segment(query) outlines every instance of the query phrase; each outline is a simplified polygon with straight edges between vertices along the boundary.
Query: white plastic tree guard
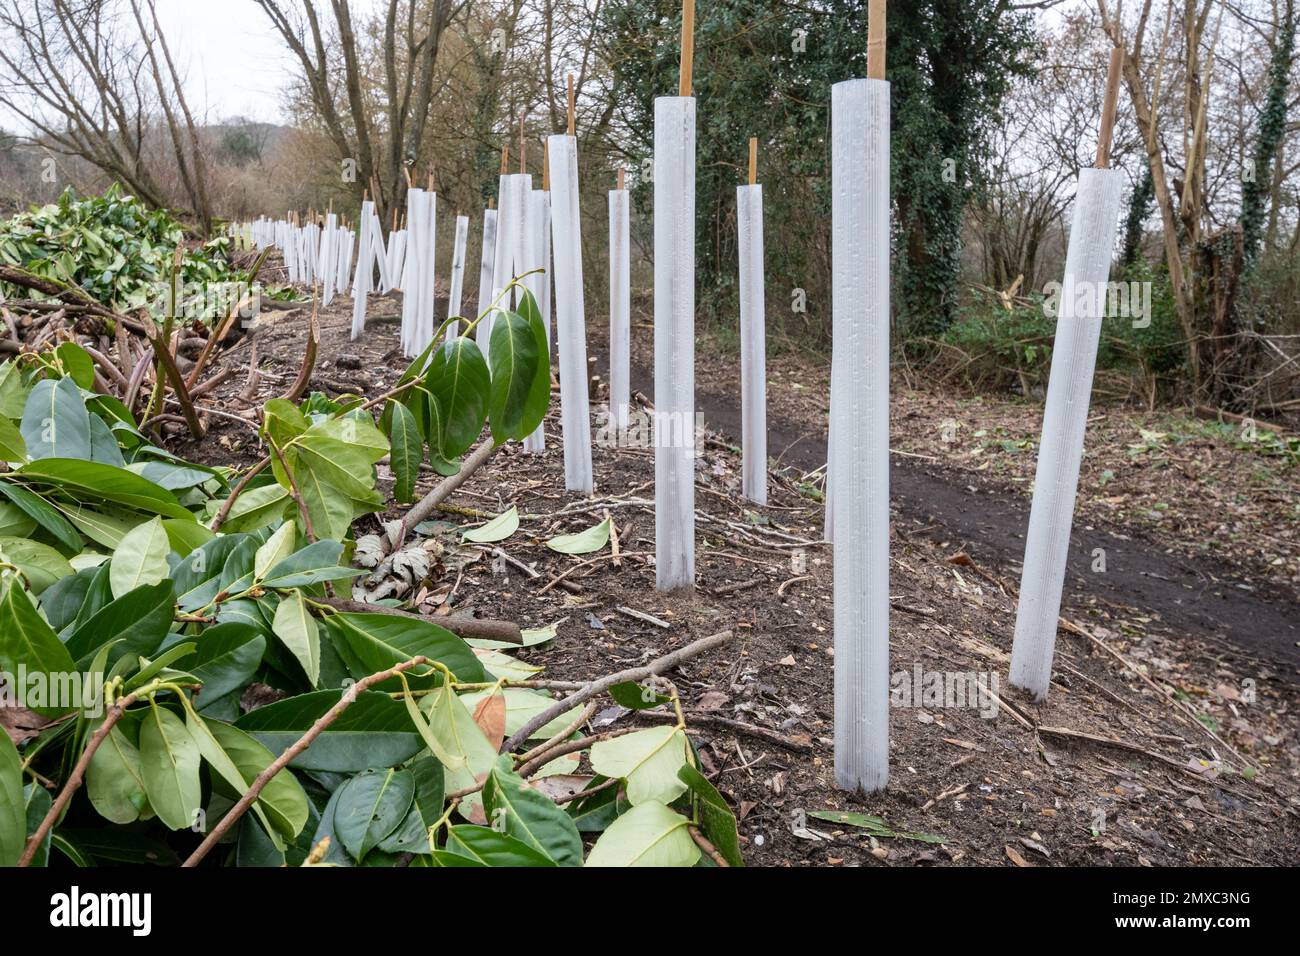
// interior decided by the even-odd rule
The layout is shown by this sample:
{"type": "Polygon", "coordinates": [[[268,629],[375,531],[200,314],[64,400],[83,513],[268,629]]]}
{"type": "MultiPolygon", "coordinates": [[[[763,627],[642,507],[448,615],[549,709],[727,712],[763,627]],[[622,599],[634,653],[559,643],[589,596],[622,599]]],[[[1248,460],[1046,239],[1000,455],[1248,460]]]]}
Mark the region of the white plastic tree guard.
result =
{"type": "Polygon", "coordinates": [[[741,357],[742,434],[742,494],[753,502],[764,506],[767,502],[767,444],[766,421],[764,255],[762,185],[754,184],[737,186],[737,207],[741,357]]]}
{"type": "Polygon", "coordinates": [[[353,296],[353,312],[350,338],[355,341],[364,329],[367,298],[370,289],[373,264],[368,255],[371,247],[371,221],[373,210],[373,203],[367,200],[363,202],[361,210],[359,252],[356,271],[354,275],[352,292],[353,296]]]}
{"type": "Polygon", "coordinates": [[[567,135],[550,135],[548,139],[554,207],[551,211],[551,225],[553,234],[557,344],[561,392],[561,413],[566,489],[589,494],[594,490],[593,478],[582,262],[581,227],[576,137],[567,135]]]}
{"type": "Polygon", "coordinates": [[[351,273],[352,254],[354,250],[356,236],[351,229],[339,228],[335,242],[335,247],[337,251],[336,268],[333,278],[335,293],[342,293],[348,286],[348,278],[351,273]]]}
{"type": "Polygon", "coordinates": [[[853,79],[832,86],[832,302],[834,348],[831,414],[830,474],[835,482],[834,519],[834,774],[839,788],[869,792],[885,787],[888,777],[889,679],[889,293],[890,209],[889,168],[890,86],[883,80],[853,79]]]}
{"type": "Polygon", "coordinates": [[[322,305],[328,306],[332,300],[335,291],[336,261],[335,244],[337,240],[337,215],[328,212],[320,240],[317,272],[321,280],[322,305]]]}
{"type": "Polygon", "coordinates": [[[1089,168],[1081,170],[1065,267],[1026,546],[1010,672],[1011,683],[1043,699],[1048,692],[1086,424],[1122,190],[1122,173],[1111,169],[1089,168]]]}
{"type": "Polygon", "coordinates": [[[537,299],[541,317],[546,327],[548,343],[552,341],[552,287],[554,277],[551,222],[552,211],[551,192],[544,190],[534,190],[532,194],[533,201],[536,205],[535,224],[539,230],[539,247],[541,255],[540,267],[544,270],[539,279],[540,294],[537,299]]]}
{"type": "Polygon", "coordinates": [[[656,583],[659,591],[694,586],[694,474],[695,460],[694,361],[695,101],[694,97],[659,97],[655,101],[654,159],[654,327],[655,347],[656,583]]]}
{"type": "MultiPolygon", "coordinates": [[[[552,339],[549,313],[543,310],[544,293],[549,275],[535,270],[546,269],[544,254],[544,235],[549,229],[549,197],[547,193],[532,188],[530,175],[526,175],[525,180],[516,187],[523,193],[523,224],[520,234],[521,257],[516,265],[516,275],[520,277],[523,285],[533,296],[545,328],[547,348],[549,353],[552,339]]],[[[524,439],[523,448],[526,453],[539,454],[545,450],[544,424],[539,424],[535,431],[524,439]]],[[[522,302],[522,295],[516,301],[522,302]]]]}
{"type": "Polygon", "coordinates": [[[424,351],[432,342],[435,329],[434,313],[436,236],[436,192],[426,191],[423,198],[425,206],[424,226],[425,234],[421,249],[421,259],[419,275],[419,302],[413,354],[417,355],[424,351]]]}
{"type": "MultiPolygon", "coordinates": [[[[451,270],[448,305],[448,319],[452,319],[460,316],[468,235],[469,221],[467,216],[457,216],[451,270]]],[[[446,341],[450,341],[459,335],[459,321],[449,322],[446,334],[446,341]]]]}
{"type": "MultiPolygon", "coordinates": [[[[481,248],[480,273],[476,311],[480,315],[492,300],[498,225],[498,212],[494,209],[485,209],[481,248]]],[[[483,318],[475,329],[475,340],[481,352],[487,356],[487,334],[484,330],[489,322],[489,318],[483,318]]]]}
{"type": "Polygon", "coordinates": [[[402,280],[405,257],[406,230],[399,229],[390,232],[387,249],[388,255],[388,270],[394,288],[400,289],[402,280]]]}
{"type": "Polygon", "coordinates": [[[609,422],[616,435],[624,435],[628,426],[630,400],[630,213],[629,192],[625,189],[610,190],[608,199],[609,219],[610,330],[609,335],[609,422]]]}
{"type": "Polygon", "coordinates": [[[411,358],[420,351],[414,348],[416,337],[415,331],[418,323],[421,275],[422,264],[425,260],[424,245],[426,241],[425,217],[427,212],[424,189],[413,187],[407,191],[407,245],[400,286],[403,292],[403,299],[401,323],[401,345],[404,355],[411,358]]]}
{"type": "Polygon", "coordinates": [[[379,273],[379,289],[386,292],[391,286],[387,252],[384,247],[381,224],[375,211],[374,203],[368,200],[363,202],[360,219],[360,233],[358,241],[358,253],[352,289],[353,299],[353,316],[351,332],[351,339],[356,340],[365,329],[365,314],[368,294],[373,290],[374,273],[377,265],[379,273]]]}

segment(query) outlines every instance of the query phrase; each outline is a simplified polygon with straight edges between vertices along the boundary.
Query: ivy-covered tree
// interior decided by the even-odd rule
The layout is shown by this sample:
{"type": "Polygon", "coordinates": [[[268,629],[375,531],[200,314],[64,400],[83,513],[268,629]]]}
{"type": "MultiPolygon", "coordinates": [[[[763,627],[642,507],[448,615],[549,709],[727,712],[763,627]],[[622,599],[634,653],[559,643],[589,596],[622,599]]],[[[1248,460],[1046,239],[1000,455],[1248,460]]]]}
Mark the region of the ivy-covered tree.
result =
{"type": "MultiPolygon", "coordinates": [[[[697,98],[697,190],[699,303],[706,314],[734,315],[734,186],[742,181],[748,137],[760,137],[760,178],[764,183],[770,300],[800,305],[798,290],[806,291],[810,335],[829,335],[829,105],[831,84],[866,74],[867,0],[792,5],[739,0],[697,11],[694,94],[697,98]]],[[[895,246],[899,322],[903,335],[930,335],[942,330],[955,316],[962,216],[977,179],[980,146],[1015,75],[1024,70],[1034,43],[1028,16],[1005,0],[920,0],[890,8],[888,72],[893,88],[893,186],[897,228],[895,246]]],[[[675,0],[619,0],[606,6],[602,18],[606,58],[615,76],[629,153],[649,159],[653,138],[653,99],[676,93],[681,5],[675,0]]],[[[637,187],[639,206],[649,209],[649,165],[637,187]]]]}
{"type": "Polygon", "coordinates": [[[1270,63],[1268,92],[1259,120],[1259,131],[1254,160],[1254,175],[1245,179],[1242,186],[1242,207],[1240,219],[1243,236],[1243,247],[1246,270],[1250,270],[1258,256],[1271,180],[1269,172],[1286,133],[1289,81],[1295,54],[1295,16],[1293,0],[1287,0],[1280,14],[1280,21],[1270,63]]]}

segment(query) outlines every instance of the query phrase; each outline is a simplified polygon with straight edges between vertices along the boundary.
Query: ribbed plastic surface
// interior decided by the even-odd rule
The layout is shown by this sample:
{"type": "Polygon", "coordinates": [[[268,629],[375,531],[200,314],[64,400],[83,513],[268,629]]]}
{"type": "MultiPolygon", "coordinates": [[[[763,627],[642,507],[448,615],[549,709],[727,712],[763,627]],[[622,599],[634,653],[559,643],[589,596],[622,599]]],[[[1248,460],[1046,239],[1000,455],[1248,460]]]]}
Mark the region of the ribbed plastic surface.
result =
{"type": "Polygon", "coordinates": [[[1009,681],[1043,699],[1048,691],[1089,403],[1122,189],[1122,174],[1117,170],[1089,168],[1080,173],[1061,295],[1022,577],[1009,681]]]}
{"type": "MultiPolygon", "coordinates": [[[[469,221],[467,216],[457,216],[450,279],[448,309],[448,318],[460,316],[468,235],[469,221]]],[[[459,334],[460,322],[454,322],[449,325],[446,332],[446,340],[449,341],[459,334]]]]}
{"type": "Polygon", "coordinates": [[[835,481],[834,522],[834,619],[835,681],[834,771],[837,787],[868,792],[883,788],[888,781],[889,685],[889,489],[888,484],[890,192],[889,187],[889,85],[885,81],[856,79],[832,86],[832,217],[833,321],[835,374],[832,384],[830,469],[835,481]]]}
{"type": "Polygon", "coordinates": [[[370,251],[372,247],[371,226],[374,205],[372,201],[367,200],[362,203],[360,215],[360,237],[359,246],[360,252],[352,283],[353,311],[350,339],[355,341],[364,330],[367,299],[371,284],[370,280],[373,264],[370,258],[370,251]]]}
{"type": "Polygon", "coordinates": [[[425,210],[424,217],[425,239],[421,251],[420,283],[417,321],[412,354],[419,355],[432,341],[435,330],[434,311],[436,240],[436,193],[427,190],[424,195],[425,210]]]}
{"type": "MultiPolygon", "coordinates": [[[[494,209],[486,209],[484,213],[484,222],[481,249],[480,274],[478,292],[478,298],[474,318],[485,309],[492,300],[494,275],[494,266],[497,244],[498,211],[494,209]]],[[[487,356],[488,330],[488,319],[484,318],[475,328],[475,341],[483,355],[487,356]]]]}
{"type": "Polygon", "coordinates": [[[655,99],[654,162],[654,277],[656,529],[656,584],[661,591],[694,586],[694,356],[695,98],[663,97],[655,99]]]}
{"type": "Polygon", "coordinates": [[[762,185],[737,186],[737,208],[741,361],[742,433],[742,494],[760,505],[767,504],[767,445],[766,412],[764,254],[762,185]]]}
{"type": "Polygon", "coordinates": [[[424,190],[419,188],[409,188],[407,194],[407,245],[401,285],[403,296],[401,324],[401,345],[405,356],[411,357],[418,353],[412,350],[415,339],[415,329],[418,322],[418,306],[420,295],[421,271],[424,260],[423,247],[427,240],[424,219],[427,209],[424,190]]]}
{"type": "Polygon", "coordinates": [[[630,232],[629,195],[626,189],[609,191],[609,263],[610,285],[609,384],[609,411],[611,425],[619,435],[627,430],[630,399],[630,232]]]}
{"type": "MultiPolygon", "coordinates": [[[[515,274],[514,268],[518,242],[516,235],[522,227],[522,201],[516,198],[517,175],[507,174],[499,177],[497,229],[491,288],[492,292],[487,301],[494,302],[498,294],[505,289],[515,274]]],[[[484,355],[488,356],[493,318],[491,314],[480,323],[478,343],[484,355]]],[[[513,309],[512,297],[508,297],[497,304],[498,309],[513,309]]]]}
{"type": "Polygon", "coordinates": [[[566,489],[590,494],[593,490],[591,438],[582,259],[581,228],[576,138],[568,135],[552,135],[548,137],[552,197],[551,220],[553,238],[557,345],[561,391],[561,411],[566,489]]]}
{"type": "Polygon", "coordinates": [[[318,271],[321,278],[322,305],[329,306],[335,293],[337,270],[337,252],[335,247],[338,239],[337,214],[328,212],[321,240],[318,271]]]}
{"type": "MultiPolygon", "coordinates": [[[[549,312],[541,311],[549,276],[534,271],[548,267],[543,253],[548,246],[545,240],[549,232],[550,213],[549,194],[541,190],[533,190],[531,176],[527,176],[517,188],[523,191],[523,228],[520,234],[521,256],[516,265],[515,274],[522,277],[522,284],[533,296],[545,327],[548,352],[553,341],[549,312]]],[[[545,433],[543,424],[539,424],[535,431],[524,439],[523,448],[526,453],[539,454],[545,450],[545,433]]],[[[516,303],[522,302],[522,296],[516,295],[516,303]]]]}

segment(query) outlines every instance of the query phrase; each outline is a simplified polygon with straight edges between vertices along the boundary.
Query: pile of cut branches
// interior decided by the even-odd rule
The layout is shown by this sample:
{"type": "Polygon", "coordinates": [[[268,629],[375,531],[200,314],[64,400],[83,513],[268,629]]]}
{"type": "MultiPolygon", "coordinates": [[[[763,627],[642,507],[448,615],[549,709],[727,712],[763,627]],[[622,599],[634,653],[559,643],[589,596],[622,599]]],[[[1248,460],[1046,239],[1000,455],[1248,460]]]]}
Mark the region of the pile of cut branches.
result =
{"type": "Polygon", "coordinates": [[[205,381],[202,376],[222,346],[244,335],[244,320],[258,312],[263,297],[280,295],[285,291],[260,289],[256,279],[266,256],[239,270],[229,260],[228,237],[187,249],[181,226],[164,211],[148,212],[114,185],[102,196],[78,200],[69,189],[58,201],[0,224],[0,351],[36,361],[52,361],[60,374],[71,375],[82,387],[116,399],[154,435],[187,429],[198,439],[205,431],[204,411],[195,402],[235,371],[222,370],[205,381]]]}

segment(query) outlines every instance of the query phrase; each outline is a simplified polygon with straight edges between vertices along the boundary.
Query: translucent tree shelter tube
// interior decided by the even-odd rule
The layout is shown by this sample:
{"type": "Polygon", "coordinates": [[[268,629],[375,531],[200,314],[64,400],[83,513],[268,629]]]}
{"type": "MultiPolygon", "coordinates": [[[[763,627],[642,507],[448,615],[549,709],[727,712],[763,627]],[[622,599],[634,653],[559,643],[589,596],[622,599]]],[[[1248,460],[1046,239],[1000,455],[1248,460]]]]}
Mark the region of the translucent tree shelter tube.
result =
{"type": "Polygon", "coordinates": [[[767,504],[767,454],[766,415],[764,257],[762,187],[757,181],[757,139],[750,139],[749,184],[737,186],[737,208],[741,358],[742,424],[742,494],[759,505],[767,504]]]}
{"type": "MultiPolygon", "coordinates": [[[[489,287],[490,295],[480,306],[480,314],[505,289],[513,275],[513,240],[510,234],[513,208],[512,197],[514,179],[508,171],[509,147],[503,145],[497,197],[498,212],[494,237],[493,272],[489,287]]],[[[491,331],[494,318],[490,313],[481,320],[477,328],[476,341],[485,358],[489,355],[491,331]]],[[[498,304],[504,308],[511,308],[507,300],[498,304]]]]}
{"type": "MultiPolygon", "coordinates": [[[[457,216],[451,268],[448,307],[448,319],[460,316],[469,223],[468,216],[457,216]]],[[[459,334],[459,321],[448,324],[445,340],[450,341],[459,334]]]]}
{"type": "MultiPolygon", "coordinates": [[[[483,230],[481,242],[480,274],[478,292],[478,298],[475,311],[476,315],[484,310],[492,300],[498,221],[498,211],[490,206],[484,211],[483,230]]],[[[488,320],[484,319],[476,328],[475,340],[485,358],[487,354],[487,339],[482,329],[488,320]]]]}
{"type": "Polygon", "coordinates": [[[330,211],[326,216],[324,228],[321,236],[319,256],[319,271],[322,281],[322,305],[328,306],[332,300],[335,290],[336,261],[337,257],[335,247],[338,240],[337,215],[330,211]]]}
{"type": "Polygon", "coordinates": [[[1048,692],[1087,417],[1124,178],[1120,172],[1107,168],[1122,54],[1118,49],[1113,50],[1103,107],[1096,168],[1081,169],[1062,288],[1028,532],[1010,670],[1010,682],[1042,699],[1048,692]]]}
{"type": "Polygon", "coordinates": [[[551,160],[554,207],[551,211],[554,253],[556,326],[561,392],[561,413],[566,489],[589,494],[594,490],[592,460],[582,261],[581,227],[576,137],[574,131],[573,79],[569,76],[569,132],[564,135],[551,135],[548,139],[548,154],[551,160]]]}
{"type": "Polygon", "coordinates": [[[414,348],[419,314],[419,303],[423,269],[425,260],[424,245],[426,241],[425,220],[427,209],[423,190],[417,187],[410,187],[407,193],[407,215],[408,219],[407,244],[401,287],[403,292],[403,300],[401,330],[401,346],[406,357],[412,357],[420,351],[414,348]]]}
{"type": "Polygon", "coordinates": [[[369,254],[372,246],[371,239],[371,221],[373,210],[373,203],[368,200],[363,200],[360,217],[359,253],[352,286],[353,304],[353,312],[350,338],[355,341],[364,329],[367,297],[370,290],[373,261],[369,254]]]}
{"type": "Polygon", "coordinates": [[[429,187],[424,196],[425,212],[423,223],[424,237],[421,252],[419,303],[415,338],[412,355],[419,355],[431,344],[435,330],[434,311],[435,286],[436,224],[437,195],[433,190],[432,176],[430,176],[429,187]]]}
{"type": "Polygon", "coordinates": [[[609,426],[620,440],[627,430],[630,400],[630,210],[629,195],[625,187],[625,171],[621,167],[618,172],[617,188],[610,191],[608,199],[609,223],[610,328],[609,339],[609,426]]]}
{"type": "Polygon", "coordinates": [[[690,95],[693,52],[694,0],[684,0],[679,95],[655,99],[654,148],[654,278],[656,525],[656,584],[660,591],[694,587],[694,459],[695,455],[694,366],[695,99],[690,95]]]}
{"type": "Polygon", "coordinates": [[[834,370],[832,375],[830,473],[834,481],[834,773],[837,787],[870,793],[887,785],[889,766],[889,538],[888,435],[889,419],[890,87],[884,78],[884,0],[872,0],[869,9],[868,78],[843,81],[832,86],[832,290],[834,370]]]}
{"type": "Polygon", "coordinates": [[[368,295],[374,288],[374,272],[377,265],[379,272],[380,290],[387,291],[391,286],[388,258],[382,235],[382,228],[372,201],[363,199],[359,228],[358,253],[353,283],[353,316],[351,332],[351,340],[357,339],[365,329],[365,313],[368,295]]]}
{"type": "MultiPolygon", "coordinates": [[[[520,173],[514,177],[520,227],[516,235],[515,275],[530,294],[540,310],[547,276],[539,270],[545,269],[543,234],[549,231],[549,203],[544,201],[543,190],[534,190],[531,175],[526,172],[526,116],[521,114],[519,125],[520,155],[520,173]]],[[[543,421],[522,443],[524,453],[539,454],[545,450],[545,427],[543,421]]],[[[548,356],[551,350],[552,339],[549,314],[541,313],[545,334],[548,356]]],[[[522,304],[523,298],[521,291],[513,296],[517,308],[522,304]]]]}

